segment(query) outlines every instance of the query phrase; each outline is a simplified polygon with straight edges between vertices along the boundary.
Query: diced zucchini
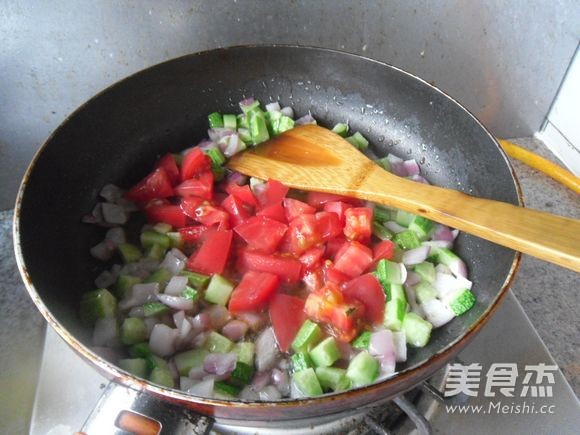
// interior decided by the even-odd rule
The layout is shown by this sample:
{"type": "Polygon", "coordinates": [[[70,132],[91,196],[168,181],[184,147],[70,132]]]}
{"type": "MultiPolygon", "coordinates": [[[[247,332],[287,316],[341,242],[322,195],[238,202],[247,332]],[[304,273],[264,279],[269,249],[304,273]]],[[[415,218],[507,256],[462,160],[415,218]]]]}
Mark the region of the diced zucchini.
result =
{"type": "Polygon", "coordinates": [[[350,361],[346,374],[347,378],[351,381],[353,387],[358,387],[370,384],[375,381],[379,373],[379,361],[373,357],[365,350],[363,350],[350,361]]]}
{"type": "Polygon", "coordinates": [[[171,247],[174,248],[181,248],[183,244],[183,241],[179,232],[169,232],[165,234],[170,238],[171,242],[171,247]]]}
{"type": "Polygon", "coordinates": [[[386,292],[388,301],[400,299],[406,302],[407,300],[405,291],[403,285],[399,284],[390,284],[386,292]]]}
{"type": "Polygon", "coordinates": [[[283,115],[277,121],[274,127],[274,135],[278,135],[284,132],[293,128],[294,128],[295,124],[294,120],[291,118],[287,116],[283,115]]]}
{"type": "Polygon", "coordinates": [[[149,230],[141,232],[140,239],[141,243],[144,248],[148,249],[156,245],[160,246],[165,250],[171,246],[171,241],[167,235],[156,231],[149,230]]]}
{"type": "Polygon", "coordinates": [[[149,378],[150,381],[156,384],[170,388],[174,388],[174,381],[170,371],[159,367],[155,367],[151,372],[149,378]]]}
{"type": "Polygon", "coordinates": [[[254,366],[255,344],[252,342],[239,342],[230,350],[237,355],[239,363],[240,361],[252,367],[254,366]]]}
{"type": "Polygon", "coordinates": [[[296,386],[304,395],[312,397],[313,396],[317,396],[323,394],[323,391],[319,381],[313,368],[309,368],[293,373],[292,378],[296,386]]]}
{"type": "Polygon", "coordinates": [[[122,359],[118,361],[119,367],[128,372],[134,375],[142,378],[146,378],[147,374],[147,363],[145,359],[141,358],[133,358],[129,359],[122,359]]]}
{"type": "Polygon", "coordinates": [[[152,317],[161,315],[165,314],[169,312],[169,307],[159,302],[148,302],[143,305],[143,310],[145,317],[152,317]]]}
{"type": "Polygon", "coordinates": [[[377,264],[375,273],[379,281],[385,289],[390,284],[403,284],[406,278],[403,273],[402,265],[385,259],[381,259],[377,264]]]}
{"type": "Polygon", "coordinates": [[[156,223],[153,227],[153,230],[159,233],[166,234],[172,230],[172,225],[162,222],[158,222],[160,223],[156,223]]]}
{"type": "Polygon", "coordinates": [[[166,248],[160,245],[155,244],[146,249],[146,254],[147,258],[156,259],[154,260],[162,261],[165,256],[166,252],[166,248]]]}
{"type": "Polygon", "coordinates": [[[412,222],[410,223],[408,229],[416,233],[420,240],[426,240],[431,233],[434,227],[434,222],[428,219],[421,216],[415,216],[412,222]]]}
{"type": "Polygon", "coordinates": [[[246,105],[247,104],[241,104],[240,102],[240,107],[243,113],[247,115],[249,112],[254,111],[260,110],[260,103],[257,99],[251,103],[246,105]]]}
{"type": "Polygon", "coordinates": [[[419,238],[415,232],[410,230],[406,230],[395,235],[393,241],[403,249],[407,250],[416,248],[421,246],[421,242],[419,238]]]}
{"type": "Polygon", "coordinates": [[[425,281],[421,281],[415,288],[416,299],[419,304],[421,304],[436,298],[438,294],[437,290],[429,283],[425,281]]]}
{"type": "Polygon", "coordinates": [[[423,347],[428,343],[432,328],[432,324],[413,312],[410,312],[405,315],[402,326],[402,330],[404,331],[407,343],[416,347],[423,347]]]}
{"type": "Polygon", "coordinates": [[[199,299],[199,295],[198,291],[193,288],[187,285],[185,289],[182,293],[182,297],[193,301],[197,301],[199,299]]]}
{"type": "Polygon", "coordinates": [[[226,158],[222,152],[219,148],[210,148],[205,152],[212,162],[212,167],[220,167],[226,162],[226,158]]]}
{"type": "Polygon", "coordinates": [[[239,134],[241,129],[247,130],[248,128],[248,123],[246,115],[243,113],[236,116],[237,121],[237,125],[238,133],[239,134]]]}
{"type": "Polygon", "coordinates": [[[237,131],[238,134],[240,139],[246,144],[251,144],[252,142],[252,138],[250,132],[248,128],[239,128],[237,131]]]}
{"type": "Polygon", "coordinates": [[[219,382],[215,382],[214,387],[214,391],[216,398],[225,399],[229,399],[234,398],[241,392],[241,388],[221,381],[219,382]]]}
{"type": "Polygon", "coordinates": [[[264,113],[258,109],[257,110],[253,110],[247,113],[250,134],[254,145],[261,143],[269,139],[269,134],[264,113]]]}
{"type": "Polygon", "coordinates": [[[336,361],[340,358],[341,354],[336,341],[335,337],[328,337],[321,342],[312,349],[309,354],[312,360],[317,367],[330,367],[336,361]]]}
{"type": "Polygon", "coordinates": [[[134,285],[142,282],[140,278],[129,275],[120,274],[115,285],[115,294],[118,299],[124,299],[129,293],[134,285]]]}
{"type": "Polygon", "coordinates": [[[129,355],[133,358],[141,358],[145,359],[151,355],[151,351],[148,343],[146,342],[143,342],[135,344],[129,348],[129,355]]]}
{"type": "Polygon", "coordinates": [[[218,128],[222,128],[224,127],[224,123],[223,118],[221,114],[217,112],[214,112],[210,114],[209,113],[208,118],[209,126],[211,129],[218,128]]]}
{"type": "Polygon", "coordinates": [[[344,123],[338,123],[330,130],[342,137],[346,137],[348,134],[349,128],[348,124],[344,123]]]}
{"type": "Polygon", "coordinates": [[[243,362],[238,361],[235,367],[230,376],[229,382],[234,385],[239,387],[243,387],[248,384],[249,384],[253,376],[254,372],[253,366],[251,366],[243,362]]]}
{"type": "Polygon", "coordinates": [[[199,367],[203,366],[205,358],[209,353],[206,349],[194,349],[192,350],[186,351],[175,355],[174,360],[176,366],[179,373],[183,376],[187,376],[191,369],[195,367],[199,367]]]}
{"type": "Polygon", "coordinates": [[[161,291],[165,288],[168,282],[172,276],[171,272],[164,268],[160,268],[149,275],[144,281],[144,283],[158,283],[161,291]]]}
{"type": "Polygon", "coordinates": [[[393,238],[393,234],[385,227],[380,223],[375,220],[372,224],[372,234],[382,240],[390,240],[393,238]]]}
{"type": "Polygon", "coordinates": [[[394,214],[394,218],[395,222],[402,226],[407,227],[408,227],[416,216],[416,215],[413,214],[402,210],[397,210],[394,214]]]}
{"type": "Polygon", "coordinates": [[[356,348],[357,349],[367,349],[369,345],[371,336],[371,332],[369,331],[363,331],[352,343],[352,347],[356,348]]]}
{"type": "Polygon", "coordinates": [[[391,220],[391,214],[392,216],[391,210],[381,206],[375,205],[373,212],[373,216],[374,220],[382,224],[391,220]]]}
{"type": "Polygon", "coordinates": [[[218,182],[223,180],[225,178],[226,172],[225,168],[221,166],[214,166],[211,168],[214,178],[214,182],[218,182]]]}
{"type": "Polygon", "coordinates": [[[94,324],[97,319],[101,318],[112,317],[115,315],[117,306],[117,299],[106,289],[99,289],[83,294],[80,304],[80,317],[82,321],[88,325],[94,324]]]}
{"type": "Polygon", "coordinates": [[[313,362],[308,353],[302,352],[295,352],[291,357],[292,371],[295,372],[307,369],[308,368],[313,368],[314,366],[313,362]]]}
{"type": "Polygon", "coordinates": [[[167,362],[162,358],[155,355],[151,353],[151,354],[145,357],[146,361],[147,361],[147,365],[150,370],[157,368],[167,371],[169,371],[169,368],[167,362]]]}
{"type": "Polygon", "coordinates": [[[402,327],[403,322],[406,315],[407,308],[407,304],[404,299],[396,298],[398,299],[393,299],[387,302],[384,315],[384,319],[383,323],[386,328],[393,331],[400,331],[402,327]]]}
{"type": "Polygon", "coordinates": [[[455,315],[459,316],[463,314],[474,306],[476,301],[476,297],[471,290],[466,289],[458,292],[453,297],[449,302],[449,306],[455,315]]]}
{"type": "Polygon", "coordinates": [[[226,353],[230,351],[234,345],[234,343],[224,336],[212,330],[209,335],[205,344],[205,346],[210,352],[215,353],[226,353]]]}
{"type": "Polygon", "coordinates": [[[124,263],[130,263],[138,261],[142,256],[142,254],[138,247],[132,244],[126,243],[118,245],[118,249],[122,259],[124,263]]]}
{"type": "Polygon", "coordinates": [[[323,335],[321,328],[315,323],[307,319],[303,324],[298,332],[291,345],[292,349],[296,352],[307,352],[318,343],[321,339],[323,335]]]}
{"type": "Polygon", "coordinates": [[[366,150],[368,147],[369,143],[367,139],[359,132],[357,131],[352,135],[348,137],[345,138],[346,140],[358,149],[362,151],[366,150]]]}
{"type": "Polygon", "coordinates": [[[433,264],[429,262],[422,262],[422,263],[415,265],[413,269],[416,273],[420,275],[423,280],[431,284],[435,282],[436,273],[435,268],[433,264]]]}
{"type": "Polygon", "coordinates": [[[237,118],[235,114],[224,114],[223,117],[223,124],[224,128],[234,130],[236,130],[237,126],[237,118]]]}
{"type": "Polygon", "coordinates": [[[381,167],[385,170],[389,172],[392,172],[392,165],[390,161],[389,161],[387,157],[386,157],[379,159],[375,160],[375,163],[381,167]]]}
{"type": "Polygon", "coordinates": [[[316,367],[315,372],[320,384],[324,389],[329,389],[336,392],[340,391],[344,391],[350,388],[351,383],[349,379],[346,375],[346,370],[340,368],[330,367],[316,367]]]}
{"type": "Polygon", "coordinates": [[[179,274],[182,276],[187,276],[189,285],[197,289],[202,289],[206,287],[210,279],[210,276],[193,272],[183,271],[179,274]]]}
{"type": "Polygon", "coordinates": [[[232,283],[224,277],[218,274],[214,274],[211,279],[208,286],[204,297],[206,301],[219,305],[224,306],[226,305],[234,288],[234,284],[232,283]]]}
{"type": "Polygon", "coordinates": [[[121,341],[123,344],[130,345],[142,342],[147,339],[148,332],[147,327],[143,320],[144,319],[132,317],[127,317],[129,318],[125,318],[121,326],[121,341]]]}

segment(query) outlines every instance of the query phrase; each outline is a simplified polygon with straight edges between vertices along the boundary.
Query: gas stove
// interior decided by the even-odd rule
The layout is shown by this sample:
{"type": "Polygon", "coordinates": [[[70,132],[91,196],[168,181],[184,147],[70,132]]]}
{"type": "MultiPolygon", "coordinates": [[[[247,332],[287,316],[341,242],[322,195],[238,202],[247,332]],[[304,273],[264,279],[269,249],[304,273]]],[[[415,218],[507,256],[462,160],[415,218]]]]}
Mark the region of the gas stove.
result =
{"type": "Polygon", "coordinates": [[[371,408],[351,410],[340,414],[313,419],[281,423],[279,427],[266,427],[261,422],[216,421],[192,414],[182,408],[160,407],[156,399],[138,392],[111,384],[71,350],[52,329],[48,327],[30,430],[31,435],[52,435],[69,434],[81,430],[89,435],[126,434],[122,417],[130,416],[147,419],[160,427],[162,434],[202,434],[206,433],[227,434],[404,434],[417,433],[422,435],[432,433],[455,434],[527,434],[532,432],[536,434],[577,434],[580,426],[580,403],[559,370],[553,371],[547,387],[529,387],[530,379],[523,375],[530,366],[549,367],[555,363],[515,297],[510,292],[500,308],[479,335],[461,353],[453,366],[470,367],[481,366],[479,391],[469,390],[456,395],[450,390],[449,365],[413,390],[388,402],[376,404],[371,408]],[[516,388],[510,394],[509,388],[496,388],[498,395],[488,389],[492,365],[497,363],[514,366],[520,374],[516,388]],[[159,415],[159,408],[166,410],[159,415]],[[526,391],[537,394],[522,394],[526,391]]]}

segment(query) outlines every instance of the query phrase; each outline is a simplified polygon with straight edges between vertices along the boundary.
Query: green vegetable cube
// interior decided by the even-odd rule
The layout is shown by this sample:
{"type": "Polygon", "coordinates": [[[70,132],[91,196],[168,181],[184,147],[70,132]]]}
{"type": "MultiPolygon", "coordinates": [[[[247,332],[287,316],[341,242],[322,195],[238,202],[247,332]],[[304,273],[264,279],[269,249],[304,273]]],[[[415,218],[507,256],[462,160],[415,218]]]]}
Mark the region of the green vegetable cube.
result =
{"type": "Polygon", "coordinates": [[[315,396],[322,395],[323,391],[315,372],[313,368],[307,368],[307,369],[296,372],[293,373],[292,378],[297,388],[305,395],[310,397],[315,396]]]}
{"type": "Polygon", "coordinates": [[[431,233],[434,228],[434,222],[428,219],[421,216],[415,216],[412,222],[410,223],[408,229],[416,233],[420,240],[426,240],[431,233]]]}
{"type": "Polygon", "coordinates": [[[254,373],[253,367],[243,362],[238,361],[235,367],[230,376],[229,382],[235,386],[242,387],[250,383],[254,373]]]}
{"type": "Polygon", "coordinates": [[[155,367],[151,372],[149,379],[152,382],[159,385],[170,388],[174,388],[174,381],[170,371],[159,367],[155,367]]]}
{"type": "Polygon", "coordinates": [[[403,249],[407,250],[416,248],[421,246],[421,242],[418,237],[416,233],[410,230],[406,230],[395,235],[393,241],[403,249]]]}
{"type": "Polygon", "coordinates": [[[392,172],[392,165],[390,161],[389,161],[387,157],[385,157],[374,161],[374,162],[385,170],[389,172],[392,172]]]}
{"type": "Polygon", "coordinates": [[[470,290],[466,289],[459,292],[453,297],[449,304],[449,306],[455,315],[459,316],[463,314],[470,309],[475,305],[476,299],[475,295],[470,290]]]}
{"type": "Polygon", "coordinates": [[[393,299],[387,302],[384,315],[384,319],[383,323],[386,328],[395,331],[400,331],[406,314],[407,308],[407,302],[403,299],[393,299]]]}
{"type": "Polygon", "coordinates": [[[415,265],[413,270],[421,276],[422,280],[432,284],[435,280],[436,274],[435,268],[433,264],[429,262],[422,262],[422,263],[415,265]]]}
{"type": "Polygon", "coordinates": [[[179,232],[167,232],[166,235],[170,238],[171,242],[171,247],[174,248],[181,248],[183,245],[183,241],[179,232]]]}
{"type": "Polygon", "coordinates": [[[140,238],[141,243],[144,248],[150,248],[156,245],[160,246],[164,250],[168,249],[171,245],[171,241],[169,237],[165,234],[155,231],[148,230],[141,233],[140,238]]]}
{"type": "Polygon", "coordinates": [[[209,335],[205,344],[205,346],[210,352],[215,353],[226,353],[230,351],[235,344],[227,338],[220,334],[212,330],[209,335]]]}
{"type": "Polygon", "coordinates": [[[385,259],[381,259],[377,264],[375,273],[379,281],[383,286],[386,290],[390,284],[403,284],[403,279],[401,267],[399,263],[392,262],[385,259]]]}
{"type": "Polygon", "coordinates": [[[129,348],[129,355],[133,358],[141,358],[145,359],[152,354],[148,343],[146,342],[141,342],[143,343],[139,343],[135,344],[129,348]]]}
{"type": "Polygon", "coordinates": [[[364,150],[368,148],[368,141],[360,132],[356,132],[351,136],[344,138],[359,150],[364,150]]]}
{"type": "Polygon", "coordinates": [[[204,361],[206,357],[209,353],[206,349],[194,349],[188,351],[177,354],[174,358],[174,361],[178,371],[182,376],[187,376],[190,370],[195,367],[199,367],[203,366],[204,361]]]}
{"type": "Polygon", "coordinates": [[[147,377],[147,363],[145,359],[141,358],[133,358],[131,359],[122,359],[118,361],[119,367],[128,372],[136,376],[143,378],[147,377]]]}
{"type": "Polygon", "coordinates": [[[120,299],[124,299],[129,293],[134,285],[141,283],[141,279],[130,275],[119,275],[119,276],[115,285],[115,295],[120,299]]]}
{"type": "Polygon", "coordinates": [[[168,270],[164,268],[160,268],[149,275],[144,281],[144,283],[158,283],[160,290],[163,290],[166,286],[169,280],[171,279],[172,275],[168,270]]]}
{"type": "Polygon", "coordinates": [[[269,134],[264,113],[258,109],[257,110],[253,110],[247,113],[250,133],[252,139],[252,143],[255,145],[263,142],[269,139],[269,134]]]}
{"type": "Polygon", "coordinates": [[[369,345],[371,336],[371,332],[369,331],[363,331],[352,343],[352,347],[356,349],[367,349],[369,345]]]}
{"type": "Polygon", "coordinates": [[[393,238],[393,234],[385,227],[380,223],[375,220],[372,224],[372,234],[382,240],[390,240],[393,238]]]}
{"type": "Polygon", "coordinates": [[[159,261],[163,260],[164,257],[167,249],[160,245],[155,244],[146,249],[146,254],[147,258],[149,258],[154,259],[159,261]]]}
{"type": "Polygon", "coordinates": [[[85,293],[82,297],[80,304],[80,316],[83,322],[89,325],[94,324],[96,320],[100,318],[112,317],[116,314],[117,303],[116,298],[106,289],[100,289],[85,293]]]}
{"type": "Polygon", "coordinates": [[[146,324],[144,322],[141,318],[129,317],[122,322],[121,328],[121,340],[123,344],[129,345],[138,343],[142,342],[147,339],[148,332],[146,324]]]}
{"type": "Polygon", "coordinates": [[[306,320],[301,327],[293,341],[291,345],[292,349],[296,352],[307,352],[321,340],[323,335],[321,328],[315,323],[309,320],[306,320]]]}
{"type": "Polygon", "coordinates": [[[391,213],[392,213],[390,209],[377,205],[375,205],[373,212],[373,216],[374,220],[382,224],[391,220],[391,213]]]}
{"type": "Polygon", "coordinates": [[[219,148],[210,148],[205,152],[212,162],[212,167],[220,167],[226,162],[226,158],[219,148]]]}
{"type": "Polygon", "coordinates": [[[313,368],[314,366],[313,362],[308,353],[302,352],[296,352],[291,357],[292,371],[295,372],[307,369],[308,368],[313,368]]]}
{"type": "Polygon", "coordinates": [[[413,214],[402,210],[397,210],[394,214],[394,218],[395,222],[402,226],[407,227],[409,226],[416,216],[416,215],[413,214]]]}
{"type": "Polygon", "coordinates": [[[119,252],[124,263],[130,263],[138,261],[141,258],[142,254],[138,247],[132,244],[126,243],[124,244],[120,244],[118,247],[119,252]]]}
{"type": "Polygon", "coordinates": [[[239,394],[241,390],[239,387],[221,381],[219,382],[215,382],[214,387],[214,391],[216,398],[228,400],[234,398],[239,394]]]}
{"type": "Polygon", "coordinates": [[[350,379],[346,375],[346,370],[340,368],[330,367],[317,367],[315,370],[316,374],[321,386],[325,389],[329,389],[336,392],[340,391],[344,391],[350,388],[351,384],[350,379]]]}
{"type": "Polygon", "coordinates": [[[234,288],[234,284],[232,283],[224,277],[218,274],[214,274],[211,279],[205,293],[205,300],[212,303],[219,305],[224,306],[226,305],[234,288]]]}
{"type": "Polygon", "coordinates": [[[407,343],[416,347],[423,347],[428,343],[432,328],[432,324],[425,320],[415,313],[410,312],[405,315],[402,326],[402,330],[404,331],[407,343]]]}
{"type": "Polygon", "coordinates": [[[328,337],[321,342],[310,351],[310,356],[312,360],[317,367],[330,367],[336,361],[341,357],[341,354],[336,341],[335,337],[328,337]]]}
{"type": "Polygon", "coordinates": [[[223,120],[224,128],[230,129],[232,130],[236,130],[237,126],[237,118],[235,114],[224,114],[223,116],[223,120]]]}
{"type": "Polygon", "coordinates": [[[337,123],[332,129],[332,131],[342,137],[347,137],[349,128],[348,124],[344,123],[337,123]]]}
{"type": "Polygon", "coordinates": [[[152,317],[161,315],[165,314],[169,312],[169,307],[159,302],[148,302],[143,305],[143,309],[145,317],[152,317]]]}
{"type": "Polygon", "coordinates": [[[188,279],[188,284],[193,287],[197,289],[202,289],[206,287],[210,279],[210,276],[188,271],[183,271],[179,274],[182,276],[186,276],[188,279]]]}
{"type": "Polygon", "coordinates": [[[223,118],[221,114],[217,112],[214,112],[208,115],[208,117],[209,127],[213,129],[214,128],[223,128],[224,126],[223,118]]]}
{"type": "Polygon", "coordinates": [[[239,363],[240,361],[252,367],[254,366],[255,344],[252,342],[239,342],[230,350],[237,355],[239,363]]]}
{"type": "Polygon", "coordinates": [[[417,301],[421,304],[429,301],[436,298],[438,294],[437,290],[429,283],[425,281],[421,281],[415,288],[416,297],[417,301]]]}
{"type": "Polygon", "coordinates": [[[365,350],[363,350],[353,358],[350,362],[345,376],[351,381],[353,387],[358,387],[367,385],[373,382],[377,379],[379,372],[379,361],[373,357],[365,350]]]}
{"type": "Polygon", "coordinates": [[[182,297],[193,301],[197,301],[199,299],[199,295],[198,291],[192,288],[193,287],[186,286],[185,290],[182,293],[182,297]]]}

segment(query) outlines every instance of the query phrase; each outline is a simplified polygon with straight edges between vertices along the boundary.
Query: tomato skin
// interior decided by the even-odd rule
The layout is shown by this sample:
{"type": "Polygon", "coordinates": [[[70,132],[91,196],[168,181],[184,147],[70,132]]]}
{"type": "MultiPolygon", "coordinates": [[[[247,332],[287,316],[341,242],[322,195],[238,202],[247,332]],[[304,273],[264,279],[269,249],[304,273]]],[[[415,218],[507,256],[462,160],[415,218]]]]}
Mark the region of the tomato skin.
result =
{"type": "Polygon", "coordinates": [[[331,259],[335,259],[336,255],[342,246],[344,246],[347,241],[343,234],[339,236],[328,240],[326,244],[327,247],[326,252],[327,257],[331,259]]]}
{"type": "Polygon", "coordinates": [[[318,246],[309,249],[303,254],[299,257],[299,261],[303,264],[304,268],[303,267],[304,271],[309,271],[314,269],[320,265],[324,256],[325,250],[325,246],[318,246]]]}
{"type": "Polygon", "coordinates": [[[343,289],[343,294],[349,299],[356,299],[364,305],[365,309],[365,316],[367,321],[371,324],[382,324],[384,317],[384,312],[386,301],[384,290],[376,277],[372,274],[368,273],[360,276],[348,282],[343,289]]]}
{"type": "Polygon", "coordinates": [[[259,194],[257,199],[261,206],[261,207],[265,207],[271,205],[279,203],[285,198],[289,190],[290,189],[278,181],[274,180],[268,180],[265,189],[259,194]]]}
{"type": "Polygon", "coordinates": [[[304,308],[305,300],[300,298],[280,293],[276,293],[271,300],[269,306],[269,312],[272,325],[280,350],[284,352],[287,352],[295,336],[307,317],[304,308]]]}
{"type": "Polygon", "coordinates": [[[177,164],[174,156],[170,153],[168,153],[159,160],[155,166],[155,168],[162,168],[166,173],[170,181],[172,186],[177,185],[180,181],[180,175],[179,168],[177,164]]]}
{"type": "Polygon", "coordinates": [[[298,256],[310,248],[321,242],[321,237],[319,231],[315,215],[307,215],[309,214],[299,216],[290,222],[288,232],[288,251],[293,254],[298,256]]]}
{"type": "Polygon", "coordinates": [[[331,265],[329,265],[323,269],[324,273],[324,277],[325,283],[332,283],[340,286],[341,285],[351,280],[351,277],[340,271],[331,265]]]}
{"type": "Polygon", "coordinates": [[[300,280],[302,268],[302,264],[296,259],[288,256],[270,255],[244,250],[243,250],[239,253],[237,265],[239,269],[243,271],[252,270],[259,272],[266,272],[278,275],[284,282],[291,283],[295,283],[300,280]]]}
{"type": "Polygon", "coordinates": [[[373,209],[368,207],[356,207],[347,209],[344,213],[345,218],[344,235],[350,240],[356,240],[365,243],[369,241],[372,233],[373,209]]]}
{"type": "Polygon", "coordinates": [[[190,226],[184,227],[179,229],[180,236],[184,244],[190,244],[195,243],[199,241],[203,238],[207,231],[208,227],[204,225],[196,225],[194,226],[190,226]]]}
{"type": "Polygon", "coordinates": [[[233,195],[229,195],[229,196],[225,198],[221,204],[223,209],[229,213],[231,222],[234,227],[244,222],[252,216],[252,210],[250,206],[239,199],[233,195]]]}
{"type": "Polygon", "coordinates": [[[306,214],[314,214],[316,211],[316,209],[301,201],[291,198],[285,198],[283,201],[286,217],[289,222],[295,218],[301,215],[306,214]]]}
{"type": "Polygon", "coordinates": [[[373,260],[372,251],[367,246],[355,241],[351,241],[341,248],[339,252],[336,255],[334,266],[337,270],[353,278],[360,275],[372,264],[373,260]]]}
{"type": "Polygon", "coordinates": [[[175,187],[175,194],[179,196],[194,196],[205,199],[210,200],[213,198],[213,189],[214,177],[212,171],[205,171],[192,178],[186,180],[175,187]]]}
{"type": "Polygon", "coordinates": [[[266,307],[276,291],[279,285],[279,277],[273,274],[263,272],[247,271],[238,285],[234,288],[228,304],[228,308],[232,313],[236,313],[250,311],[257,311],[266,307]]]}
{"type": "Polygon", "coordinates": [[[339,217],[339,221],[342,227],[345,223],[345,216],[344,214],[346,210],[353,207],[353,205],[342,201],[331,201],[333,202],[328,202],[324,204],[324,211],[329,212],[334,212],[339,217]]]}
{"type": "Polygon", "coordinates": [[[181,166],[181,180],[184,181],[190,179],[199,174],[203,172],[211,170],[211,161],[199,147],[195,147],[184,156],[181,166]]]}
{"type": "Polygon", "coordinates": [[[156,199],[168,198],[174,195],[174,192],[169,177],[163,168],[156,168],[143,179],[126,192],[124,196],[131,201],[140,202],[147,202],[156,199]]]}
{"type": "Polygon", "coordinates": [[[304,306],[304,310],[309,318],[317,322],[321,322],[329,325],[337,339],[344,341],[351,341],[358,333],[364,313],[364,306],[359,302],[355,300],[346,302],[340,289],[336,285],[329,283],[323,287],[309,294],[304,306]]]}
{"type": "Polygon", "coordinates": [[[259,206],[257,200],[251,190],[249,185],[243,185],[241,186],[233,182],[231,182],[226,185],[225,190],[226,192],[235,197],[244,203],[255,207],[259,206]]]}
{"type": "Polygon", "coordinates": [[[165,203],[153,203],[145,207],[144,212],[147,218],[150,223],[166,223],[175,228],[180,228],[186,226],[188,221],[188,217],[183,212],[179,206],[165,203]]]}
{"type": "Polygon", "coordinates": [[[198,251],[192,254],[188,261],[187,266],[190,270],[206,274],[223,273],[230,254],[233,231],[229,230],[220,230],[211,232],[206,237],[198,251]]]}
{"type": "Polygon", "coordinates": [[[308,192],[307,197],[307,203],[313,207],[319,209],[326,204],[330,202],[343,202],[359,204],[359,200],[340,195],[330,193],[318,192],[308,192]]]}
{"type": "Polygon", "coordinates": [[[230,229],[230,215],[224,210],[207,202],[195,197],[186,197],[181,200],[180,206],[184,213],[195,221],[207,226],[211,226],[217,224],[219,229],[230,229]]]}
{"type": "Polygon", "coordinates": [[[328,212],[318,212],[315,216],[317,221],[318,229],[320,233],[322,241],[325,241],[341,235],[342,231],[342,227],[339,220],[338,216],[334,213],[328,212]]]}
{"type": "Polygon", "coordinates": [[[262,216],[255,216],[248,219],[234,228],[234,231],[248,243],[248,249],[250,250],[268,254],[275,252],[278,245],[284,236],[288,228],[285,224],[279,222],[262,216]]]}
{"type": "Polygon", "coordinates": [[[263,216],[280,222],[286,224],[288,223],[288,220],[286,219],[285,210],[281,203],[277,203],[269,206],[264,207],[255,214],[258,216],[263,216]]]}
{"type": "Polygon", "coordinates": [[[395,243],[389,240],[383,240],[375,245],[373,248],[373,259],[375,263],[381,259],[391,260],[394,255],[395,243]]]}

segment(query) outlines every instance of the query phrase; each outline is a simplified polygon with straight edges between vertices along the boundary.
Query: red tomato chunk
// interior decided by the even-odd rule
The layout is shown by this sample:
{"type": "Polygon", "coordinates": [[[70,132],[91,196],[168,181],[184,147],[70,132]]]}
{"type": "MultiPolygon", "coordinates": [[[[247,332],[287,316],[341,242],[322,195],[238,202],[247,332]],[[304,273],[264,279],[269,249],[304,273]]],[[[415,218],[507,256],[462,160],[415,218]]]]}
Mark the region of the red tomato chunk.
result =
{"type": "Polygon", "coordinates": [[[278,293],[270,300],[269,311],[270,317],[276,338],[280,348],[283,352],[287,352],[295,336],[307,317],[304,309],[305,299],[292,296],[286,294],[278,293]]]}
{"type": "Polygon", "coordinates": [[[278,245],[288,229],[287,225],[265,217],[259,216],[254,216],[234,228],[235,232],[247,242],[249,250],[257,251],[267,254],[275,252],[278,245]]]}
{"type": "Polygon", "coordinates": [[[231,230],[217,230],[207,235],[198,251],[192,254],[188,262],[188,268],[194,271],[207,274],[211,274],[216,273],[221,274],[224,270],[229,257],[233,233],[231,230]]]}
{"type": "Polygon", "coordinates": [[[244,275],[241,281],[233,291],[228,306],[229,310],[234,313],[249,311],[255,311],[263,309],[267,306],[269,301],[276,291],[279,284],[279,277],[273,274],[264,272],[247,271],[244,275]]]}

